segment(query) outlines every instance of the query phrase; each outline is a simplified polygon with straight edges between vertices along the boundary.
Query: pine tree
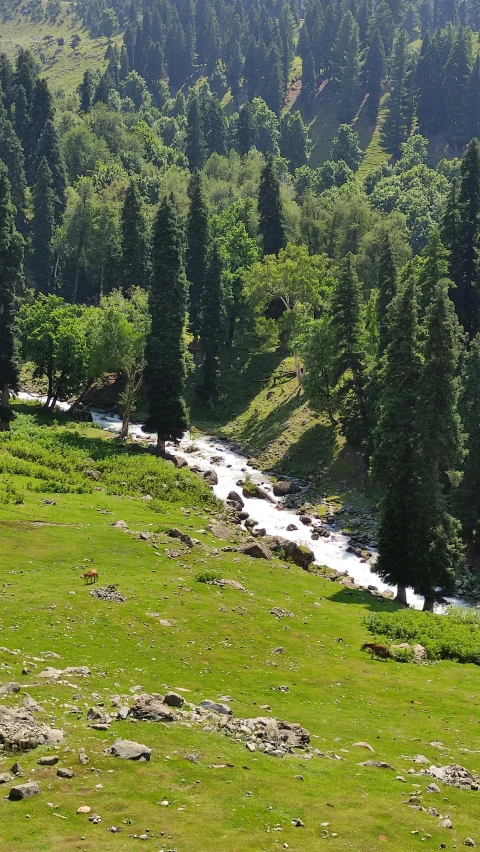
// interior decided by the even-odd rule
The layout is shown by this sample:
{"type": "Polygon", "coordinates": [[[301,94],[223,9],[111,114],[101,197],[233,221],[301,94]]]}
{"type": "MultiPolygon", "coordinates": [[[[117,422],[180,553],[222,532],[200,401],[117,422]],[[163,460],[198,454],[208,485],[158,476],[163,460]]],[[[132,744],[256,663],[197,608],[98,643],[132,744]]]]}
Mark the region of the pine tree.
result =
{"type": "Polygon", "coordinates": [[[388,310],[391,303],[396,294],[397,288],[397,282],[396,269],[392,253],[388,231],[382,234],[380,245],[380,253],[378,267],[378,292],[376,304],[377,321],[378,329],[378,351],[377,356],[379,361],[386,351],[390,337],[389,332],[388,310]]]}
{"type": "Polygon", "coordinates": [[[57,225],[62,215],[66,204],[66,167],[60,145],[59,136],[53,121],[48,120],[40,137],[37,148],[35,159],[36,169],[37,171],[41,160],[45,156],[52,175],[52,185],[55,195],[54,207],[55,211],[55,220],[57,225]]]}
{"type": "Polygon", "coordinates": [[[204,133],[209,155],[214,152],[221,156],[225,156],[227,152],[226,137],[226,125],[224,113],[216,94],[212,94],[208,100],[204,112],[204,133]]]}
{"type": "Polygon", "coordinates": [[[186,154],[191,172],[201,168],[205,160],[205,144],[203,122],[198,96],[196,94],[192,96],[188,109],[187,114],[186,149],[186,154]]]}
{"type": "Polygon", "coordinates": [[[238,148],[240,155],[245,156],[255,143],[255,125],[253,111],[250,101],[246,101],[243,107],[240,109],[237,126],[237,134],[238,148]]]}
{"type": "Polygon", "coordinates": [[[280,117],[284,96],[284,81],[283,74],[280,62],[276,62],[272,68],[269,79],[265,99],[268,106],[279,118],[280,117]]]}
{"type": "Polygon", "coordinates": [[[360,141],[358,132],[349,125],[345,124],[341,124],[333,141],[330,159],[336,162],[343,161],[353,172],[357,171],[363,159],[363,152],[360,147],[360,141]]]}
{"type": "Polygon", "coordinates": [[[225,334],[224,308],[225,296],[223,282],[223,261],[218,247],[215,242],[210,251],[208,267],[201,299],[201,314],[200,333],[201,347],[204,355],[202,375],[202,383],[198,389],[198,394],[207,405],[214,405],[218,398],[219,364],[219,357],[222,344],[225,334]]]}
{"type": "Polygon", "coordinates": [[[457,269],[451,266],[452,276],[457,286],[453,296],[459,319],[463,326],[471,335],[475,334],[479,327],[478,305],[477,260],[479,247],[480,211],[480,142],[474,138],[468,145],[461,163],[461,177],[458,195],[458,242],[451,247],[459,265],[457,269]]]}
{"type": "Polygon", "coordinates": [[[190,205],[187,221],[186,273],[190,288],[190,302],[189,306],[190,328],[193,335],[197,337],[200,331],[200,314],[202,294],[205,286],[205,282],[209,236],[208,212],[203,195],[201,177],[197,171],[191,177],[188,190],[190,205]]]}
{"type": "Polygon", "coordinates": [[[449,255],[442,242],[439,231],[435,229],[430,235],[428,243],[422,253],[422,257],[423,261],[418,275],[419,305],[423,312],[430,305],[436,292],[437,286],[441,281],[446,281],[451,287],[451,282],[448,282],[449,272],[449,255]]]}
{"type": "Polygon", "coordinates": [[[311,112],[317,91],[315,66],[313,56],[310,50],[303,61],[302,68],[302,98],[305,106],[305,110],[307,114],[311,112]]]}
{"type": "Polygon", "coordinates": [[[12,123],[5,117],[0,120],[0,149],[2,161],[7,169],[9,182],[11,189],[11,200],[16,210],[16,214],[15,218],[17,230],[24,234],[25,230],[25,213],[26,201],[25,197],[26,185],[23,150],[18,137],[14,131],[12,123]]]}
{"type": "Polygon", "coordinates": [[[468,140],[468,117],[467,113],[469,81],[472,69],[472,34],[470,29],[460,28],[457,33],[457,37],[448,61],[444,70],[444,86],[446,110],[446,126],[448,140],[453,147],[463,146],[468,140]]]}
{"type": "Polygon", "coordinates": [[[448,282],[440,281],[436,287],[434,297],[427,310],[426,325],[426,337],[421,385],[421,403],[422,449],[424,508],[418,523],[423,542],[418,551],[416,573],[413,585],[414,590],[425,597],[424,609],[433,611],[436,586],[448,591],[452,587],[455,570],[460,563],[462,554],[459,536],[459,522],[450,514],[447,500],[450,481],[448,474],[458,468],[461,462],[463,439],[458,411],[458,387],[457,371],[459,348],[460,329],[453,305],[448,296],[448,282]]]}
{"type": "Polygon", "coordinates": [[[16,388],[18,381],[14,327],[15,311],[15,299],[21,280],[23,252],[23,241],[15,227],[15,211],[11,201],[10,188],[5,165],[0,160],[0,431],[8,430],[11,417],[9,406],[9,391],[16,388]]]}
{"type": "Polygon", "coordinates": [[[131,181],[126,192],[121,213],[121,243],[120,274],[122,289],[125,294],[130,294],[135,287],[147,288],[148,279],[148,246],[149,238],[144,204],[136,182],[131,181]]]}
{"type": "Polygon", "coordinates": [[[468,138],[480,138],[480,57],[478,54],[469,79],[467,98],[467,129],[468,138]]]}
{"type": "Polygon", "coordinates": [[[382,490],[378,543],[379,555],[374,569],[385,583],[397,586],[397,600],[406,604],[406,589],[415,583],[415,566],[418,555],[416,533],[420,515],[423,510],[420,484],[422,465],[421,431],[418,414],[422,367],[419,339],[419,330],[414,282],[410,277],[394,299],[389,310],[389,341],[385,355],[381,379],[382,389],[379,402],[378,419],[373,438],[374,449],[370,473],[382,490]]]}
{"type": "Polygon", "coordinates": [[[260,180],[258,202],[258,208],[260,220],[259,228],[263,243],[264,255],[277,254],[286,244],[286,237],[282,205],[280,197],[280,186],[272,158],[269,158],[262,170],[260,180]]]}
{"type": "Polygon", "coordinates": [[[385,71],[385,52],[383,42],[378,29],[375,29],[371,39],[366,58],[364,68],[365,85],[368,92],[367,111],[367,116],[371,124],[376,123],[382,89],[382,82],[385,71]]]}
{"type": "Polygon", "coordinates": [[[354,256],[349,252],[340,265],[332,297],[331,313],[337,351],[337,374],[342,383],[340,394],[343,400],[341,413],[342,429],[349,442],[355,445],[360,445],[366,436],[366,417],[365,394],[366,372],[361,290],[354,264],[354,256]]]}
{"type": "Polygon", "coordinates": [[[166,440],[179,440],[188,427],[187,412],[183,396],[185,387],[186,375],[184,336],[187,288],[182,255],[182,236],[175,203],[172,197],[162,201],[155,218],[152,243],[152,272],[149,293],[149,310],[151,317],[151,329],[147,337],[145,378],[148,413],[144,431],[157,433],[157,454],[164,454],[166,440]]]}
{"type": "Polygon", "coordinates": [[[309,142],[308,131],[298,110],[294,112],[288,112],[281,118],[280,125],[280,155],[288,160],[290,169],[293,172],[307,163],[309,148],[309,142]]]}
{"type": "Polygon", "coordinates": [[[32,272],[38,290],[45,294],[51,293],[52,286],[54,259],[53,247],[54,221],[54,207],[55,195],[52,188],[53,176],[45,157],[41,158],[37,172],[36,179],[32,192],[34,213],[32,225],[32,272]]]}
{"type": "Polygon", "coordinates": [[[480,538],[479,534],[480,526],[480,334],[477,334],[471,342],[465,368],[461,398],[461,411],[466,437],[466,452],[463,464],[463,476],[459,491],[457,504],[459,509],[459,515],[462,525],[462,531],[466,546],[467,557],[474,567],[478,568],[480,553],[480,538]]]}
{"type": "Polygon", "coordinates": [[[347,12],[340,27],[335,48],[335,53],[338,57],[337,64],[337,77],[339,88],[339,118],[343,121],[349,121],[355,116],[360,90],[361,66],[361,57],[359,28],[351,13],[347,12]]]}
{"type": "Polygon", "coordinates": [[[407,57],[407,33],[402,30],[396,40],[394,50],[392,69],[392,83],[390,97],[388,103],[387,113],[382,130],[382,137],[386,149],[393,154],[398,155],[401,145],[406,139],[409,131],[408,120],[407,93],[408,62],[407,57]]]}

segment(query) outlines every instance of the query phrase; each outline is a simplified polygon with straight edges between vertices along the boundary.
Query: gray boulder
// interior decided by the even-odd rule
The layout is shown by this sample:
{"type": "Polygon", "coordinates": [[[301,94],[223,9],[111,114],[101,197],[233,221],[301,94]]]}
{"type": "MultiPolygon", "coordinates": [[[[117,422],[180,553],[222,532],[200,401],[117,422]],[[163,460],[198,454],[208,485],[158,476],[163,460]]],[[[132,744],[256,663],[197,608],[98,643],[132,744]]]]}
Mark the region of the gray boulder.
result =
{"type": "Polygon", "coordinates": [[[175,721],[176,716],[169,706],[168,706],[159,698],[146,694],[141,694],[136,700],[134,704],[130,709],[129,716],[139,720],[157,721],[168,722],[175,721]]]}
{"type": "Polygon", "coordinates": [[[232,711],[228,705],[215,702],[211,700],[206,699],[201,701],[199,706],[204,709],[217,713],[221,715],[232,715],[232,711]]]}
{"type": "Polygon", "coordinates": [[[239,547],[239,552],[244,553],[244,554],[253,558],[259,558],[269,560],[273,557],[269,549],[259,542],[250,542],[243,545],[239,547]]]}
{"type": "Polygon", "coordinates": [[[10,789],[9,796],[8,798],[12,801],[17,801],[23,799],[28,798],[36,794],[40,793],[40,789],[38,783],[33,781],[32,781],[17,785],[10,789]]]}
{"type": "Polygon", "coordinates": [[[109,750],[112,755],[119,758],[127,760],[150,761],[152,750],[146,746],[137,742],[118,738],[109,750]]]}
{"type": "Polygon", "coordinates": [[[181,708],[184,703],[184,699],[180,694],[173,692],[168,692],[165,696],[164,700],[164,704],[171,707],[181,708]]]}

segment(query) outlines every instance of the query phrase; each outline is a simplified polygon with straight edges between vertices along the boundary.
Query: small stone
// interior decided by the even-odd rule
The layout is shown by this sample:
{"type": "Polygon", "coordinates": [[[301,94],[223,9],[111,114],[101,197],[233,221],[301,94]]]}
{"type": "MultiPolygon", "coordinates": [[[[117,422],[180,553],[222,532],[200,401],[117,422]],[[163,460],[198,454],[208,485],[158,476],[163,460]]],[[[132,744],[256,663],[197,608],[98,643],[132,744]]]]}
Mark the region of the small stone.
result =
{"type": "Polygon", "coordinates": [[[467,837],[464,842],[464,845],[470,847],[476,847],[476,843],[475,842],[472,838],[468,837],[467,837]]]}
{"type": "Polygon", "coordinates": [[[246,744],[246,748],[251,752],[253,752],[256,750],[256,746],[255,743],[251,742],[247,742],[246,744]]]}
{"type": "Polygon", "coordinates": [[[437,784],[433,783],[430,783],[426,788],[426,792],[429,793],[440,793],[441,791],[437,784]]]}
{"type": "Polygon", "coordinates": [[[80,806],[77,810],[77,814],[87,814],[91,813],[91,807],[84,805],[86,806],[80,806]]]}
{"type": "Polygon", "coordinates": [[[15,762],[11,768],[11,770],[10,770],[14,775],[18,775],[22,774],[22,769],[21,765],[17,762],[15,762]]]}
{"type": "Polygon", "coordinates": [[[59,757],[56,755],[52,755],[50,756],[43,756],[38,759],[37,764],[43,766],[52,766],[59,762],[59,757]]]}
{"type": "Polygon", "coordinates": [[[143,841],[149,840],[150,839],[148,834],[145,833],[140,835],[139,836],[138,840],[139,839],[143,841]]]}
{"type": "Polygon", "coordinates": [[[449,817],[445,817],[440,823],[440,827],[451,829],[453,828],[453,825],[449,817]]]}
{"type": "Polygon", "coordinates": [[[3,773],[0,773],[0,784],[4,784],[9,782],[12,778],[12,776],[7,772],[3,773]]]}
{"type": "Polygon", "coordinates": [[[363,741],[358,741],[360,742],[355,742],[352,747],[358,747],[365,748],[374,753],[374,749],[368,743],[363,741]]]}
{"type": "Polygon", "coordinates": [[[296,775],[293,777],[297,780],[304,781],[304,777],[301,775],[296,775]]]}
{"type": "Polygon", "coordinates": [[[72,769],[64,768],[59,768],[56,773],[58,777],[68,779],[74,778],[75,774],[72,769]]]}
{"type": "Polygon", "coordinates": [[[293,820],[292,821],[292,825],[294,825],[296,827],[304,827],[304,823],[301,819],[297,818],[293,820]]]}

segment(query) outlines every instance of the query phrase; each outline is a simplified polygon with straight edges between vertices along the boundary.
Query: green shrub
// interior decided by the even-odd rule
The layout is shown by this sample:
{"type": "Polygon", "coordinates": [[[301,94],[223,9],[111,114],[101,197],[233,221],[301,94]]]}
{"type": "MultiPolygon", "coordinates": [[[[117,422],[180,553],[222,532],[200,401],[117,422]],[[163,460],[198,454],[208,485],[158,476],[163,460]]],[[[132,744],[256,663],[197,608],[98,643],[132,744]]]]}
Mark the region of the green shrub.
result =
{"type": "Polygon", "coordinates": [[[412,647],[405,647],[391,646],[389,649],[389,656],[397,662],[406,663],[414,661],[414,651],[412,647]]]}
{"type": "Polygon", "coordinates": [[[369,630],[375,637],[382,636],[390,643],[418,643],[425,647],[428,659],[451,659],[466,663],[480,664],[480,611],[452,606],[448,608],[445,615],[434,614],[407,609],[391,613],[385,612],[375,612],[366,616],[365,622],[369,630]]]}
{"type": "Polygon", "coordinates": [[[197,582],[204,583],[208,583],[213,581],[217,581],[221,579],[221,576],[217,572],[213,571],[206,570],[197,574],[195,578],[197,582]]]}

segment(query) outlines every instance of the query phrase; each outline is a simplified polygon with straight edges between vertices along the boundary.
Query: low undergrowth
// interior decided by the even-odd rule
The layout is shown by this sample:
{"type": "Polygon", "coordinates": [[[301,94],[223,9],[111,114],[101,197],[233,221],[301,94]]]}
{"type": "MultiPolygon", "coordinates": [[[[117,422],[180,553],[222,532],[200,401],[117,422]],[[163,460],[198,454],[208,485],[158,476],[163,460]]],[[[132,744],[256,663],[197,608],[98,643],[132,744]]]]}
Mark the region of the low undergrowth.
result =
{"type": "Polygon", "coordinates": [[[366,624],[371,633],[377,637],[380,636],[391,642],[408,642],[419,643],[425,647],[429,660],[450,659],[465,663],[480,665],[480,612],[470,609],[462,609],[458,607],[451,607],[445,615],[440,615],[409,610],[402,610],[394,612],[376,612],[368,614],[365,619],[366,624]]]}
{"type": "Polygon", "coordinates": [[[27,489],[32,492],[88,494],[100,490],[112,495],[135,497],[151,496],[150,509],[161,512],[166,501],[174,505],[215,507],[215,500],[210,489],[203,481],[188,470],[179,470],[170,463],[144,452],[121,452],[115,439],[105,440],[104,434],[96,436],[96,430],[89,426],[68,421],[66,416],[56,415],[46,427],[37,421],[45,416],[39,411],[31,414],[19,414],[12,423],[12,431],[0,434],[0,475],[28,477],[27,489]]]}

